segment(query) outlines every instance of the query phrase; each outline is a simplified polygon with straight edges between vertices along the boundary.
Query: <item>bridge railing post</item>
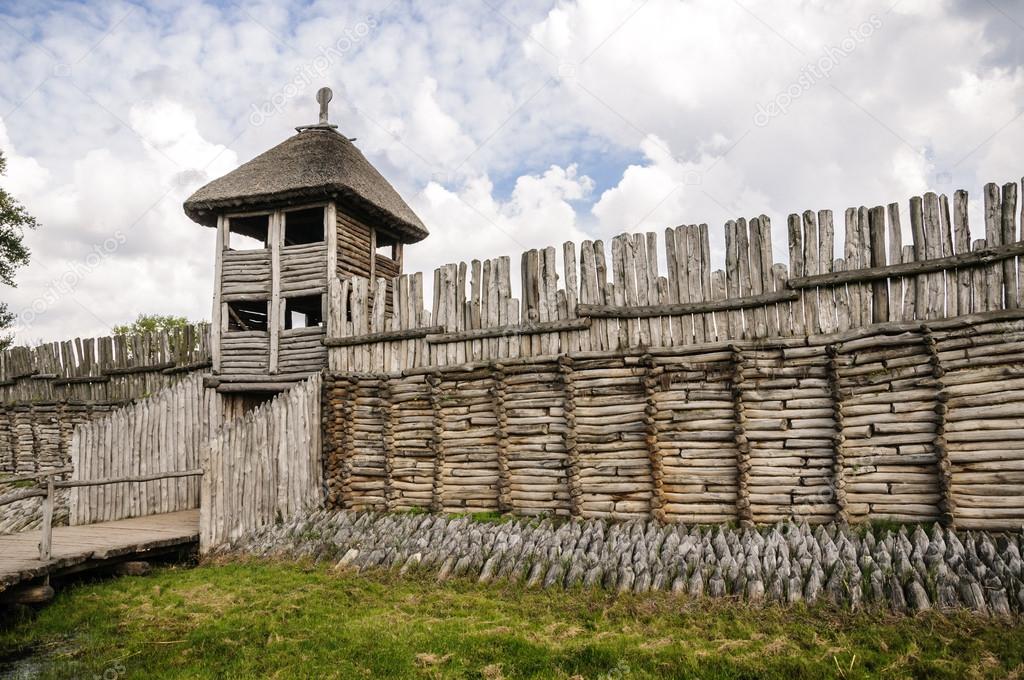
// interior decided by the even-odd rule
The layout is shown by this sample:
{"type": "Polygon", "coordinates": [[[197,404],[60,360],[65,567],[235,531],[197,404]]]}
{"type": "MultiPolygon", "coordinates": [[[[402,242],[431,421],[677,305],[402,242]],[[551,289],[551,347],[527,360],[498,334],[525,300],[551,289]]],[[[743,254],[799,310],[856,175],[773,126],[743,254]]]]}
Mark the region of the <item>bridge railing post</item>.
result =
{"type": "Polygon", "coordinates": [[[52,539],[52,528],[55,500],[54,477],[53,473],[46,476],[46,494],[43,499],[42,508],[42,531],[41,540],[39,545],[40,561],[45,563],[49,561],[51,557],[52,539]]]}

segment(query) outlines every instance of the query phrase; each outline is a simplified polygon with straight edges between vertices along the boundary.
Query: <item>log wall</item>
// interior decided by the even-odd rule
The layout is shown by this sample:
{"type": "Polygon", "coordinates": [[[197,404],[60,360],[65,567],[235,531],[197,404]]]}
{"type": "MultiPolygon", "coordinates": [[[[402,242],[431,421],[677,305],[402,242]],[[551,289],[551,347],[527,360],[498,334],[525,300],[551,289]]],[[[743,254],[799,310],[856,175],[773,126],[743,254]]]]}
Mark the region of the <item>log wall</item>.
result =
{"type": "Polygon", "coordinates": [[[294,515],[321,503],[323,495],[320,404],[321,380],[319,375],[314,375],[213,432],[201,453],[201,466],[204,471],[201,486],[200,536],[201,550],[205,551],[233,540],[243,533],[294,515]]]}
{"type": "Polygon", "coordinates": [[[712,268],[708,225],[682,225],[663,233],[616,235],[608,253],[600,240],[527,251],[520,259],[521,296],[512,297],[511,260],[505,257],[444,265],[433,272],[432,307],[424,306],[423,274],[384,278],[342,277],[330,280],[329,374],[325,387],[325,449],[329,502],[338,507],[386,509],[419,507],[448,512],[486,511],[708,522],[770,523],[797,516],[816,522],[881,518],[993,528],[1018,526],[1024,517],[1024,393],[1022,295],[1024,244],[1017,218],[1017,183],[984,187],[984,239],[970,236],[967,192],[911,198],[907,206],[854,207],[844,211],[842,257],[837,257],[833,212],[809,210],[787,217],[789,264],[774,263],[771,222],[766,215],[726,222],[724,268],[712,268]]]}
{"type": "Polygon", "coordinates": [[[927,322],[888,323],[842,333],[652,349],[646,352],[580,352],[376,374],[329,372],[323,386],[324,452],[328,504],[333,507],[384,510],[419,508],[447,512],[499,511],[530,515],[657,519],[693,523],[736,522],[765,524],[798,517],[814,523],[881,519],[986,528],[1018,528],[1024,520],[1024,310],[1008,310],[927,322]]]}

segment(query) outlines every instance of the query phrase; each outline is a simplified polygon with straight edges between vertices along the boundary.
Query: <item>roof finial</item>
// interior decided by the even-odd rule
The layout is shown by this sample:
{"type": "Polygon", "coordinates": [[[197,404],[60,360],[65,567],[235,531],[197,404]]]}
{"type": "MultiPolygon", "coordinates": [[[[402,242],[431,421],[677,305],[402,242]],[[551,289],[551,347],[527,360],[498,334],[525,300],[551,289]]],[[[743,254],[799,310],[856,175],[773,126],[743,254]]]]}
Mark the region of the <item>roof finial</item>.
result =
{"type": "Polygon", "coordinates": [[[310,129],[336,129],[337,125],[329,123],[328,118],[328,105],[333,97],[333,91],[328,87],[321,87],[316,94],[316,100],[319,104],[319,122],[314,125],[299,126],[295,129],[299,132],[310,129]]]}
{"type": "Polygon", "coordinates": [[[328,103],[332,100],[333,94],[332,90],[328,87],[324,87],[319,89],[316,95],[316,100],[320,103],[319,124],[322,125],[328,124],[328,103]]]}

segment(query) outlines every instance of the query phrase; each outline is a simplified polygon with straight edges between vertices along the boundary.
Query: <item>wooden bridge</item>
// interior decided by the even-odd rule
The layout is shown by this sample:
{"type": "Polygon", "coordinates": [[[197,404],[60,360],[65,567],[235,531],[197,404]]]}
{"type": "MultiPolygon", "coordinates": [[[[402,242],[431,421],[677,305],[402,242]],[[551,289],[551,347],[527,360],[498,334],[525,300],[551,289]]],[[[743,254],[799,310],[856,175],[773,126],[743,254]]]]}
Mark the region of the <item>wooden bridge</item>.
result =
{"type": "Polygon", "coordinates": [[[46,579],[86,570],[118,568],[118,563],[141,560],[197,544],[201,552],[228,543],[239,535],[309,507],[322,507],[320,416],[321,383],[319,374],[231,421],[215,391],[203,389],[198,372],[141,401],[75,427],[69,451],[70,466],[0,478],[0,487],[10,489],[0,497],[0,507],[30,499],[43,501],[30,512],[42,514],[41,528],[11,535],[0,535],[0,601],[16,599],[18,593],[41,585],[47,592],[46,579]],[[68,527],[53,527],[55,506],[61,490],[68,490],[68,527]]]}
{"type": "Polygon", "coordinates": [[[146,559],[165,552],[197,543],[199,534],[199,510],[182,511],[96,524],[55,528],[52,533],[53,544],[50,559],[43,560],[39,553],[39,532],[29,532],[0,536],[0,588],[6,589],[19,584],[51,576],[60,576],[106,566],[120,561],[146,559]]]}
{"type": "Polygon", "coordinates": [[[53,528],[55,489],[145,482],[203,475],[200,469],[127,477],[91,480],[54,480],[68,470],[60,469],[41,473],[8,478],[4,482],[42,480],[40,487],[10,494],[0,500],[0,506],[32,497],[43,497],[41,530],[0,536],[0,594],[20,585],[46,583],[52,577],[108,567],[124,561],[143,560],[199,543],[200,514],[198,509],[183,510],[113,521],[53,528]]]}

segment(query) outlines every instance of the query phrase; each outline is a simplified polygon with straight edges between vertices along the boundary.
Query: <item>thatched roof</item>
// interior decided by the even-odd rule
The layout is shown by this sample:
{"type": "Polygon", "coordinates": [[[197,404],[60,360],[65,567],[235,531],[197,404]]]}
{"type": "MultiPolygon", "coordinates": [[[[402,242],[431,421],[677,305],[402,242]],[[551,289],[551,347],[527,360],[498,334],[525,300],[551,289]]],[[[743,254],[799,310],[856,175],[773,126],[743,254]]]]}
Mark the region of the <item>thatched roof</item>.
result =
{"type": "Polygon", "coordinates": [[[419,241],[429,235],[426,227],[387,180],[374,168],[348,138],[329,128],[311,127],[300,132],[222,177],[206,184],[184,202],[185,213],[193,220],[207,226],[216,226],[217,214],[225,211],[267,208],[334,197],[342,208],[346,207],[394,231],[408,243],[419,241]]]}

